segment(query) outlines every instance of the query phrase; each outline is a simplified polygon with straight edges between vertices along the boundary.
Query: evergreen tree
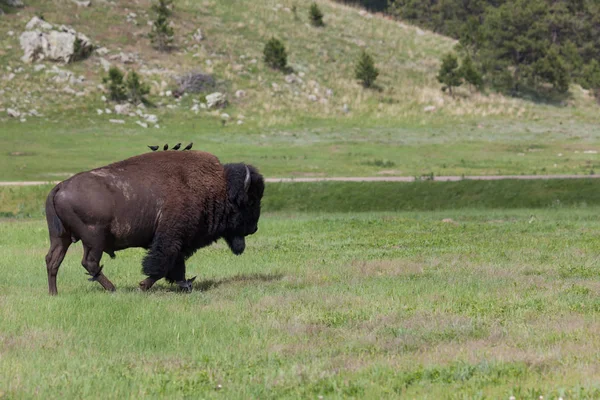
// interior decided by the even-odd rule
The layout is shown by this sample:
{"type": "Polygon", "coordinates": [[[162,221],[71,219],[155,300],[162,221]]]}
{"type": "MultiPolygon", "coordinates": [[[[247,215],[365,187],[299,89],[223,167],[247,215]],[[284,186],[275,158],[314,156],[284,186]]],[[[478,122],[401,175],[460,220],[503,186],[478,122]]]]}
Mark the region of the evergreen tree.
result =
{"type": "Polygon", "coordinates": [[[569,89],[570,80],[567,68],[563,60],[559,54],[556,48],[552,47],[544,57],[537,61],[534,67],[535,76],[543,80],[544,82],[551,83],[555,89],[560,93],[566,93],[569,89]]]}
{"type": "Polygon", "coordinates": [[[457,56],[452,53],[448,53],[443,57],[442,62],[437,78],[440,83],[444,85],[442,88],[445,92],[446,88],[453,97],[453,87],[457,87],[461,85],[462,81],[461,72],[459,68],[457,56]]]}
{"type": "Polygon", "coordinates": [[[324,26],[323,18],[323,14],[320,9],[316,3],[312,3],[309,10],[309,18],[313,26],[320,27],[324,26]]]}
{"type": "Polygon", "coordinates": [[[600,101],[600,64],[597,60],[592,60],[585,68],[583,74],[583,86],[591,91],[599,103],[600,101]]]}
{"type": "Polygon", "coordinates": [[[355,70],[355,75],[356,79],[360,81],[364,88],[368,88],[372,87],[375,81],[379,74],[379,70],[375,67],[373,59],[370,55],[363,50],[356,65],[355,70]]]}
{"type": "Polygon", "coordinates": [[[483,82],[482,76],[476,68],[470,56],[467,56],[462,62],[462,64],[459,69],[458,74],[462,78],[468,83],[472,85],[479,90],[482,86],[483,82]]]}
{"type": "Polygon", "coordinates": [[[287,66],[287,55],[284,44],[279,40],[275,38],[271,38],[266,44],[263,51],[264,55],[264,62],[274,69],[285,70],[287,66]]]}
{"type": "Polygon", "coordinates": [[[143,103],[147,103],[145,96],[150,93],[150,89],[148,85],[140,81],[140,77],[134,70],[128,73],[125,85],[127,89],[128,93],[128,99],[131,103],[136,104],[143,103]]]}
{"type": "Polygon", "coordinates": [[[152,6],[153,10],[157,12],[157,18],[154,22],[152,31],[149,36],[154,47],[161,51],[166,51],[170,49],[174,39],[174,30],[169,24],[168,18],[172,13],[171,7],[172,3],[172,0],[161,0],[156,4],[152,6]]]}
{"type": "Polygon", "coordinates": [[[108,70],[108,76],[103,78],[103,83],[108,84],[108,91],[109,99],[113,101],[120,102],[127,100],[127,94],[124,82],[124,75],[118,68],[113,66],[108,70]]]}

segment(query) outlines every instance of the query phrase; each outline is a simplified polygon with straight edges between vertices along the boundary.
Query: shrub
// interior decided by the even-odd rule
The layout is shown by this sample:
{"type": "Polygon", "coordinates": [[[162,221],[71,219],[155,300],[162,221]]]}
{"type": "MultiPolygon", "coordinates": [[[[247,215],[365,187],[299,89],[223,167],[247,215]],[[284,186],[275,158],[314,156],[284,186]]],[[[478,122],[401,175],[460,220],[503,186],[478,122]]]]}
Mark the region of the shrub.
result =
{"type": "Polygon", "coordinates": [[[361,83],[363,87],[367,88],[372,87],[375,81],[379,74],[379,72],[374,64],[373,58],[367,53],[363,51],[360,56],[355,69],[355,76],[361,83]]]}
{"type": "Polygon", "coordinates": [[[264,60],[266,64],[275,69],[284,70],[287,66],[287,55],[285,47],[281,41],[275,38],[271,38],[266,44],[264,50],[264,60]]]}
{"type": "Polygon", "coordinates": [[[320,27],[324,26],[323,18],[323,14],[320,9],[316,3],[312,3],[309,10],[309,18],[313,26],[320,27]]]}
{"type": "Polygon", "coordinates": [[[122,72],[116,67],[111,67],[108,72],[108,76],[103,78],[103,82],[108,85],[108,96],[111,101],[121,102],[127,100],[127,95],[126,88],[124,82],[124,76],[122,72]]]}
{"type": "Polygon", "coordinates": [[[73,45],[73,54],[71,58],[70,62],[73,62],[86,59],[90,55],[93,50],[93,46],[87,46],[87,47],[83,45],[83,40],[79,38],[76,38],[73,45]]]}
{"type": "Polygon", "coordinates": [[[150,92],[149,86],[141,81],[139,76],[134,70],[128,73],[125,85],[127,89],[128,101],[134,104],[147,103],[145,96],[150,92]]]}
{"type": "Polygon", "coordinates": [[[111,67],[108,72],[108,76],[103,78],[103,82],[108,85],[108,96],[111,101],[122,102],[127,101],[135,104],[144,103],[148,103],[145,97],[150,91],[149,86],[141,81],[140,76],[134,71],[130,71],[125,79],[123,72],[116,67],[111,67]]]}

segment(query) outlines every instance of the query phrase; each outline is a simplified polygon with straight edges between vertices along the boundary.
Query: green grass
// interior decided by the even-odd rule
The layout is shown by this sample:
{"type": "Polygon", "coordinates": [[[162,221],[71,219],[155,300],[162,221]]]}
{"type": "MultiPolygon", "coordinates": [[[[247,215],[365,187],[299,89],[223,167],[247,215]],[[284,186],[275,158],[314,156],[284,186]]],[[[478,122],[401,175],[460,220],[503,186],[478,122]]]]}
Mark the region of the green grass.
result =
{"type": "MultiPolygon", "coordinates": [[[[481,181],[465,180],[457,182],[441,182],[423,181],[411,183],[377,182],[328,182],[306,183],[267,183],[261,209],[266,212],[384,212],[417,210],[422,211],[444,210],[477,208],[482,209],[550,208],[600,206],[600,181],[596,179],[528,180],[481,181]]],[[[43,217],[45,200],[53,185],[41,185],[39,186],[14,187],[8,186],[0,187],[0,216],[9,217],[43,217]]]]}
{"type": "Polygon", "coordinates": [[[583,208],[380,213],[316,214],[267,213],[261,220],[259,232],[248,240],[247,254],[235,258],[221,243],[197,253],[189,263],[189,275],[199,275],[195,291],[189,295],[179,294],[163,283],[148,293],[137,292],[142,251],[130,250],[119,253],[116,260],[104,259],[105,271],[119,289],[113,294],[104,293],[98,285],[87,282],[80,263],[81,245],[73,245],[58,275],[59,297],[48,297],[44,259],[48,243],[44,220],[2,220],[0,227],[0,396],[11,398],[158,398],[384,398],[405,396],[411,398],[509,398],[599,398],[597,379],[599,294],[598,265],[600,223],[598,207],[583,208]]]}

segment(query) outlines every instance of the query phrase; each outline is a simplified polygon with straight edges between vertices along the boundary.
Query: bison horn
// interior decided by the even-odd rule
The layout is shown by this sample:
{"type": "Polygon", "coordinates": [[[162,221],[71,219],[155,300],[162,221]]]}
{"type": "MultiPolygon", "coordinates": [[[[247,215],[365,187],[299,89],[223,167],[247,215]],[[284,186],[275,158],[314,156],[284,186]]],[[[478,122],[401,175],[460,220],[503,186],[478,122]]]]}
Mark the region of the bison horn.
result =
{"type": "Polygon", "coordinates": [[[245,167],[246,171],[246,175],[244,183],[244,188],[245,192],[247,192],[249,188],[251,180],[251,177],[249,168],[246,165],[245,167]]]}

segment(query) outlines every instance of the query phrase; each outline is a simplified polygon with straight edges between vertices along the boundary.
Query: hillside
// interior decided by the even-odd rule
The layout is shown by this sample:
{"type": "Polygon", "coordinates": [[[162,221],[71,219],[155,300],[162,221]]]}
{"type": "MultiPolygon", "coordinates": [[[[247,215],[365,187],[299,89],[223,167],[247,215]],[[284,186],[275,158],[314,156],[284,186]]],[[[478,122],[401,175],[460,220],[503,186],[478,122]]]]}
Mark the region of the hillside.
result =
{"type": "Polygon", "coordinates": [[[598,107],[588,93],[577,86],[572,97],[559,104],[541,104],[494,94],[481,95],[463,88],[454,99],[442,93],[435,77],[441,55],[453,47],[453,40],[360,9],[326,1],[318,2],[325,15],[325,28],[312,28],[307,21],[308,4],[297,5],[297,19],[291,9],[298,2],[261,0],[251,2],[178,0],[173,18],[177,48],[167,55],[153,49],[147,36],[152,18],[149,0],[111,1],[94,0],[90,7],[80,7],[73,1],[29,0],[25,9],[9,10],[0,19],[0,62],[4,67],[0,75],[0,145],[8,151],[0,155],[1,179],[51,179],[143,151],[146,144],[192,140],[226,160],[241,158],[257,164],[271,176],[320,175],[428,174],[555,173],[587,173],[596,168],[591,145],[597,139],[598,107]],[[24,64],[18,38],[28,21],[36,15],[55,25],[65,24],[88,36],[93,43],[106,49],[108,53],[64,66],[48,62],[24,64]],[[125,70],[136,69],[152,89],[150,98],[158,107],[143,112],[158,115],[158,130],[138,126],[139,117],[117,117],[126,123],[114,125],[104,111],[114,106],[103,102],[101,84],[106,61],[125,70]],[[174,77],[195,71],[214,75],[218,90],[227,94],[229,105],[225,110],[205,110],[195,104],[205,102],[204,95],[191,95],[178,99],[160,94],[176,88],[174,77]],[[371,52],[381,73],[378,79],[379,90],[365,90],[353,79],[354,63],[363,48],[371,52]],[[285,43],[293,76],[266,68],[262,59],[263,44],[274,35],[285,43]],[[17,118],[7,116],[8,107],[24,114],[17,118]],[[199,42],[193,37],[199,27],[204,38],[199,42]],[[555,158],[568,151],[572,157],[555,158]]]}

